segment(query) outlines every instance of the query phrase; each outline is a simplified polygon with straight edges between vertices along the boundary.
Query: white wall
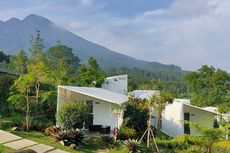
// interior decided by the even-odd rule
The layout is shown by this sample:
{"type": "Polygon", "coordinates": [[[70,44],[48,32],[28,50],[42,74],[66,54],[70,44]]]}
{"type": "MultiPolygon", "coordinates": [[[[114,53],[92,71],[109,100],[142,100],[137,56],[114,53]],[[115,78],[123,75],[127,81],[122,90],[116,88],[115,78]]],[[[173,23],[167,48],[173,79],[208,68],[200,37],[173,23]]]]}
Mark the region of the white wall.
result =
{"type": "Polygon", "coordinates": [[[102,84],[102,88],[105,89],[118,93],[125,94],[127,93],[128,83],[128,75],[119,75],[117,76],[109,77],[105,79],[104,83],[102,84]]]}
{"type": "MultiPolygon", "coordinates": [[[[202,110],[195,108],[185,105],[184,106],[184,113],[189,113],[190,115],[190,121],[195,122],[208,127],[213,127],[213,123],[216,116],[212,113],[208,112],[204,110],[202,110]]],[[[190,126],[190,134],[193,135],[199,136],[201,135],[198,129],[192,126],[190,126]]]]}
{"type": "MultiPolygon", "coordinates": [[[[119,125],[120,126],[123,120],[123,118],[121,115],[118,119],[117,116],[113,114],[112,109],[112,103],[107,102],[93,97],[88,96],[78,93],[68,90],[67,90],[60,87],[58,89],[58,96],[57,111],[57,113],[59,109],[64,103],[77,100],[86,102],[86,100],[92,100],[93,102],[93,111],[94,117],[93,124],[98,124],[106,126],[111,126],[111,130],[119,125]],[[97,105],[96,103],[97,101],[97,105]]],[[[58,126],[58,122],[57,120],[57,124],[58,126]]]]}
{"type": "Polygon", "coordinates": [[[163,113],[162,114],[162,131],[172,137],[176,137],[176,136],[184,133],[183,123],[181,123],[181,120],[183,120],[183,105],[182,103],[174,102],[171,104],[167,104],[163,113]]]}

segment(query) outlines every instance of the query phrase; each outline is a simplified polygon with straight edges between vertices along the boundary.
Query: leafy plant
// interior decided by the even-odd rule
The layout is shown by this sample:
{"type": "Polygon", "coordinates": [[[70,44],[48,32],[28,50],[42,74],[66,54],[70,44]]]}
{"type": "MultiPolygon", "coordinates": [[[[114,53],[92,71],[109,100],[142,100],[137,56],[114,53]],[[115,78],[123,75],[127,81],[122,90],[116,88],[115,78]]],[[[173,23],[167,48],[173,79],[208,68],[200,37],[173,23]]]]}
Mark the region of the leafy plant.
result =
{"type": "Polygon", "coordinates": [[[83,102],[79,101],[76,101],[72,102],[68,102],[63,105],[58,112],[58,121],[62,127],[63,128],[68,131],[73,130],[71,129],[81,128],[83,126],[83,122],[85,121],[89,112],[88,108],[83,102]]]}
{"type": "Polygon", "coordinates": [[[140,152],[140,146],[141,148],[140,144],[142,143],[137,140],[128,139],[130,140],[126,140],[124,143],[125,145],[131,153],[135,153],[140,152]]]}
{"type": "Polygon", "coordinates": [[[118,131],[118,139],[123,140],[125,140],[135,138],[136,134],[136,133],[135,129],[127,127],[123,127],[125,126],[121,127],[120,128],[118,131]]]}
{"type": "Polygon", "coordinates": [[[61,128],[55,126],[51,126],[53,127],[50,127],[46,129],[45,130],[45,135],[49,136],[53,136],[51,137],[56,138],[54,139],[58,141],[65,140],[66,140],[68,136],[68,133],[65,131],[61,130],[61,128]]]}

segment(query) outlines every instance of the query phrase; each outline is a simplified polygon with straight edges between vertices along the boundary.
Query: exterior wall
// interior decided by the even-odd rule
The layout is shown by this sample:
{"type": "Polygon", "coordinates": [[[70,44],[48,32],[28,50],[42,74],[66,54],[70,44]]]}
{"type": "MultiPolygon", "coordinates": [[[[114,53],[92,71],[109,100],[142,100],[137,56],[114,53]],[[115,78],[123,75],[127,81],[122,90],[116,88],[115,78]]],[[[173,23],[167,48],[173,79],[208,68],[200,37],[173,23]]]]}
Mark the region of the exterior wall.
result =
{"type": "Polygon", "coordinates": [[[183,105],[182,103],[174,102],[171,104],[166,105],[164,112],[162,114],[162,131],[172,137],[176,137],[176,136],[184,133],[183,124],[182,122],[181,124],[181,120],[183,120],[183,105]]]}
{"type": "MultiPolygon", "coordinates": [[[[200,110],[196,108],[191,107],[186,105],[184,105],[184,113],[189,113],[190,115],[190,121],[195,122],[208,127],[213,127],[213,123],[216,117],[216,115],[212,113],[208,112],[204,110],[200,110]]],[[[199,136],[201,135],[198,129],[192,126],[190,126],[190,134],[193,135],[199,136]]]]}
{"type": "Polygon", "coordinates": [[[105,89],[118,93],[124,94],[127,93],[128,83],[128,76],[126,75],[118,75],[120,76],[115,76],[106,78],[103,84],[102,83],[102,88],[105,89]]]}
{"type": "MultiPolygon", "coordinates": [[[[98,125],[110,126],[111,128],[111,130],[116,127],[118,126],[118,128],[121,124],[123,120],[123,116],[121,116],[117,117],[117,116],[113,114],[112,107],[113,104],[106,101],[101,100],[93,97],[88,96],[78,93],[59,87],[58,92],[58,96],[57,111],[57,113],[59,109],[64,103],[76,100],[82,101],[86,102],[88,100],[93,101],[93,116],[94,114],[93,124],[95,125],[100,124],[98,125]]],[[[58,122],[57,120],[57,124],[58,126],[58,122]]]]}

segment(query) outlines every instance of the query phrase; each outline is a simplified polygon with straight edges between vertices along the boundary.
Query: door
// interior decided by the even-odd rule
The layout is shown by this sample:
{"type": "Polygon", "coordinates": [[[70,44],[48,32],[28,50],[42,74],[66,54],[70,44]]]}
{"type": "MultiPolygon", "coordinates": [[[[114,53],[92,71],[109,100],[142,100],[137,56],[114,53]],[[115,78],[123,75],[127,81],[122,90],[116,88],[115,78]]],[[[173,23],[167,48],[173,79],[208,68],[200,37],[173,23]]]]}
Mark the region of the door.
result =
{"type": "MultiPolygon", "coordinates": [[[[188,123],[184,123],[184,134],[190,134],[190,127],[188,123]]],[[[188,113],[184,113],[184,120],[186,121],[190,121],[190,114],[188,113]]]]}

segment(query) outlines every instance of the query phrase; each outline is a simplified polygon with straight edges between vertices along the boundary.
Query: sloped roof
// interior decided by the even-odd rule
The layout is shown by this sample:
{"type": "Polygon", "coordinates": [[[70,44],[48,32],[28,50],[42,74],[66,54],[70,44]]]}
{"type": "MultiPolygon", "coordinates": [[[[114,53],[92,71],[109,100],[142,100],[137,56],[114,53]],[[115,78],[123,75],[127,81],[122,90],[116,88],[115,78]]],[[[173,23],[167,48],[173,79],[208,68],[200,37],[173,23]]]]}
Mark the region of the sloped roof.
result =
{"type": "Polygon", "coordinates": [[[88,87],[84,87],[68,86],[58,86],[61,88],[73,91],[74,92],[75,92],[92,97],[103,100],[108,102],[113,103],[119,104],[119,105],[128,101],[128,96],[121,94],[110,91],[102,88],[88,87]]]}
{"type": "Polygon", "coordinates": [[[129,93],[136,98],[145,99],[151,98],[150,97],[150,96],[161,93],[157,90],[135,90],[129,93]]]}

